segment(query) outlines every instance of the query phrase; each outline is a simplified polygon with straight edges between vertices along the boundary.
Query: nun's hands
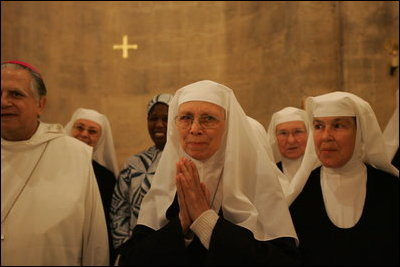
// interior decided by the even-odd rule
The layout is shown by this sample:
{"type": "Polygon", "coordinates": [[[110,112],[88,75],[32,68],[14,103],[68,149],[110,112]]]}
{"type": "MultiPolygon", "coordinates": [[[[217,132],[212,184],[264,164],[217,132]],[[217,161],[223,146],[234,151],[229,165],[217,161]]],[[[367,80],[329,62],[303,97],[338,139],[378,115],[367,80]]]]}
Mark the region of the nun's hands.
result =
{"type": "Polygon", "coordinates": [[[178,198],[179,210],[179,217],[183,231],[183,233],[186,233],[192,223],[192,221],[190,218],[186,205],[184,192],[182,191],[181,180],[185,178],[184,177],[182,173],[181,162],[177,162],[179,163],[176,163],[176,185],[178,198]]]}
{"type": "Polygon", "coordinates": [[[195,164],[191,161],[183,157],[177,164],[177,169],[176,182],[178,197],[178,201],[180,208],[180,212],[179,216],[181,220],[182,227],[185,232],[192,223],[205,211],[210,210],[210,199],[209,192],[205,185],[202,183],[200,181],[197,169],[195,164]]]}

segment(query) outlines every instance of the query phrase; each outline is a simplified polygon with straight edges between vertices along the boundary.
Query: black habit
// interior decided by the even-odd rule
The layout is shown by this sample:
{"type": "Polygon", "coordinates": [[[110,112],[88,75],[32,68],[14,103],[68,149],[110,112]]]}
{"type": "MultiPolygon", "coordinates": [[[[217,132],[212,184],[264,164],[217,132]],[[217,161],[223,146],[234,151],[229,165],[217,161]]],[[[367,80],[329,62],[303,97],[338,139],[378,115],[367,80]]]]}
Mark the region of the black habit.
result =
{"type": "Polygon", "coordinates": [[[165,226],[156,231],[143,225],[137,225],[133,231],[132,238],[126,242],[118,249],[118,253],[121,255],[119,265],[155,265],[159,266],[171,265],[175,266],[182,265],[195,265],[199,266],[216,265],[299,265],[299,255],[293,238],[279,238],[268,241],[258,241],[254,239],[252,232],[247,229],[234,224],[224,219],[222,213],[213,230],[208,251],[202,244],[195,234],[193,240],[186,248],[179,217],[179,207],[176,196],[175,200],[168,210],[166,216],[169,221],[165,226]]]}
{"type": "Polygon", "coordinates": [[[92,160],[92,163],[97,182],[102,201],[104,211],[105,215],[105,220],[106,220],[109,245],[110,260],[110,264],[113,265],[116,256],[115,251],[112,244],[112,240],[110,220],[110,210],[112,195],[114,191],[114,188],[116,181],[114,174],[109,170],[95,161],[96,160],[92,160]]]}
{"type": "Polygon", "coordinates": [[[325,208],[320,183],[320,168],[315,169],[311,174],[303,190],[290,207],[291,214],[300,243],[299,248],[305,265],[399,265],[399,178],[367,165],[367,185],[365,202],[361,217],[354,227],[346,229],[339,228],[332,223],[328,217],[325,208]]]}

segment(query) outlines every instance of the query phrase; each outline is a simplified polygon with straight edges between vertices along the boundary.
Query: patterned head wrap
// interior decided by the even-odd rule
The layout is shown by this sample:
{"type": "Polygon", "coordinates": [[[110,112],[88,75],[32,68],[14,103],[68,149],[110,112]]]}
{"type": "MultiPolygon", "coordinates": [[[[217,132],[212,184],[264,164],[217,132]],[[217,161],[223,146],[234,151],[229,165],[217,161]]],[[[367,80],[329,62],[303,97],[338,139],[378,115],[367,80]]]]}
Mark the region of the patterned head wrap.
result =
{"type": "Polygon", "coordinates": [[[149,114],[154,105],[158,103],[162,103],[168,105],[169,105],[169,103],[173,97],[173,95],[165,93],[154,96],[151,100],[150,100],[147,106],[147,114],[149,114]]]}

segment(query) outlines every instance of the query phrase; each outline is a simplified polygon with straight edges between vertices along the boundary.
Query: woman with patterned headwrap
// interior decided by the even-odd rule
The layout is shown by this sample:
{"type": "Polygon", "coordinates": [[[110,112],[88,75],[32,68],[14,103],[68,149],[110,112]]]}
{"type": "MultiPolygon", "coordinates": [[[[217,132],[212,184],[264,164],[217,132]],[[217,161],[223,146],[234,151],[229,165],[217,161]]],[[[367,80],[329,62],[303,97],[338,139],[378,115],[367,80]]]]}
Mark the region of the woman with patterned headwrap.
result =
{"type": "Polygon", "coordinates": [[[115,187],[110,211],[113,242],[114,248],[118,248],[121,244],[131,236],[132,230],[136,224],[137,219],[143,197],[148,191],[151,185],[153,177],[166,142],[167,134],[168,106],[172,98],[172,94],[160,94],[153,97],[147,106],[147,121],[149,134],[155,145],[142,152],[134,155],[127,159],[119,175],[117,183],[115,187]]]}

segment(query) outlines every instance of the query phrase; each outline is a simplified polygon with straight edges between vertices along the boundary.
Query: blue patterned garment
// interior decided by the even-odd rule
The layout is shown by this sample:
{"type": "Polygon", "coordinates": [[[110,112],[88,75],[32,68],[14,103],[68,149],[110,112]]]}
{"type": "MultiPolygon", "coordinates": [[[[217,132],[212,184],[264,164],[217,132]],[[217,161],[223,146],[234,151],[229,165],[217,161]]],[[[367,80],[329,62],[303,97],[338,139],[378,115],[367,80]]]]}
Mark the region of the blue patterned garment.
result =
{"type": "Polygon", "coordinates": [[[142,200],[145,195],[151,187],[151,183],[161,155],[161,151],[154,146],[141,153],[134,155],[127,159],[119,175],[113,194],[110,212],[111,222],[111,228],[114,248],[118,248],[121,244],[131,237],[132,231],[136,224],[142,200]]]}

